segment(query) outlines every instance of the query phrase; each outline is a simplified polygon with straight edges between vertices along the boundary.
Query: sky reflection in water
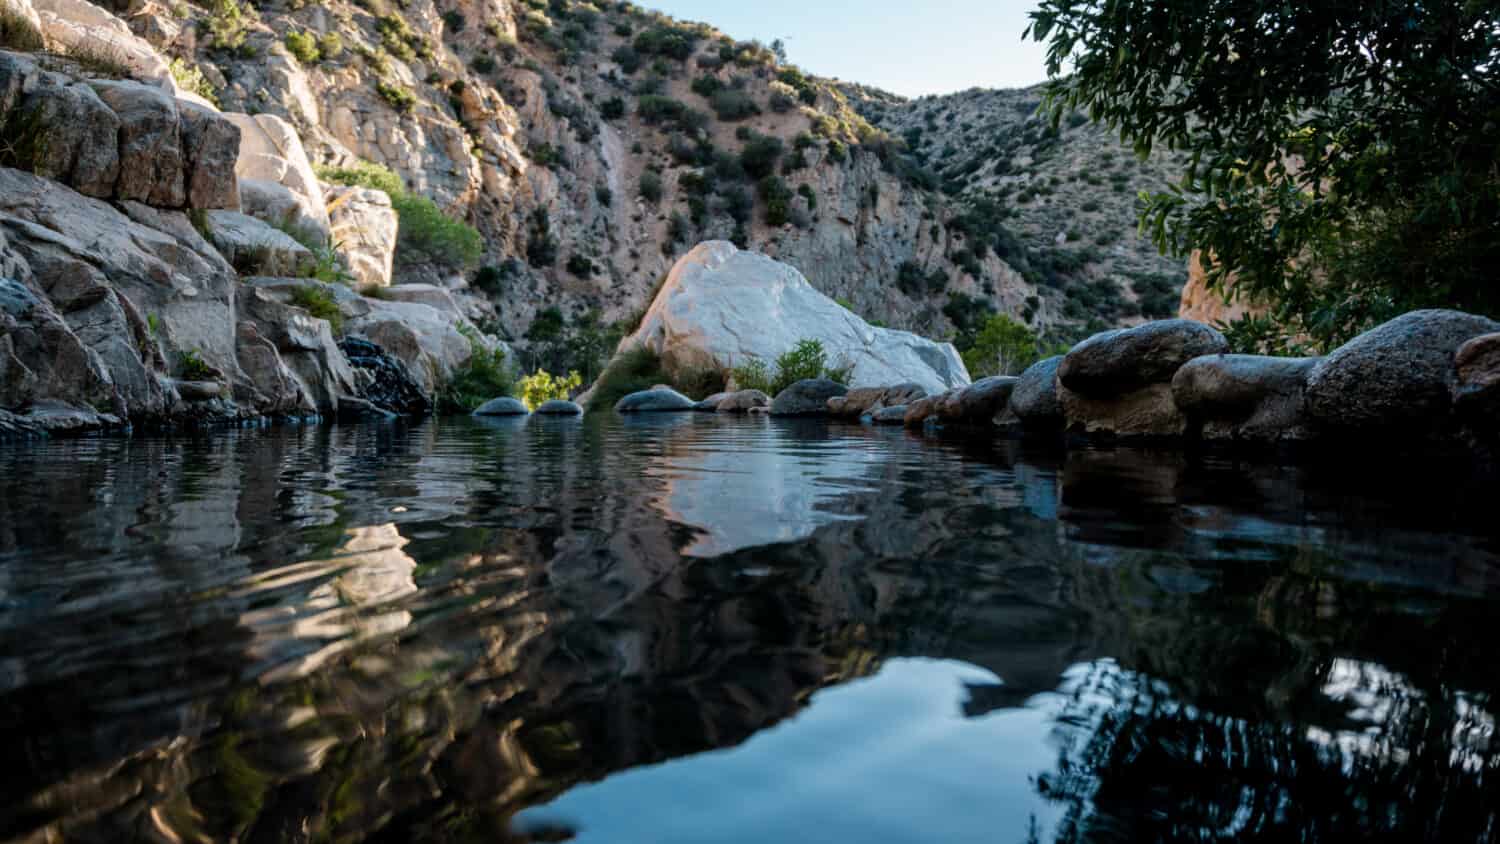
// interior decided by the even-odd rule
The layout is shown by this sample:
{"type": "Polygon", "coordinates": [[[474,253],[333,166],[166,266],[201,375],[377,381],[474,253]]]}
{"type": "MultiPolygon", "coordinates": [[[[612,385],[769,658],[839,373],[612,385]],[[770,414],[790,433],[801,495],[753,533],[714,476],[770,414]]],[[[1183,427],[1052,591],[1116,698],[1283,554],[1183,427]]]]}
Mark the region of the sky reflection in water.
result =
{"type": "Polygon", "coordinates": [[[1500,602],[1500,545],[1484,481],[1447,467],[1317,463],[1294,467],[1168,452],[1050,448],[846,426],[677,416],[239,432],[206,438],[97,440],[0,447],[0,839],[485,841],[728,842],[1490,840],[1498,825],[1493,618],[1500,602]]]}

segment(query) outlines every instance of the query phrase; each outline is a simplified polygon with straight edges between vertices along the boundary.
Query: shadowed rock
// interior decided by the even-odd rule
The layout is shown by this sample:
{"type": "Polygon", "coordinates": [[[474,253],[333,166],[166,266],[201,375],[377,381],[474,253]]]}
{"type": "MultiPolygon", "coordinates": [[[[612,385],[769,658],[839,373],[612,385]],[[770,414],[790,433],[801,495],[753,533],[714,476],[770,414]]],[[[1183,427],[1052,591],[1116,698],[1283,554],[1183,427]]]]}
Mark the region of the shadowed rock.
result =
{"type": "Polygon", "coordinates": [[[524,403],[517,399],[510,397],[498,397],[485,403],[473,411],[474,416],[519,416],[528,415],[529,412],[524,403]]]}
{"type": "Polygon", "coordinates": [[[1309,434],[1303,412],[1303,399],[1307,377],[1319,358],[1282,358],[1231,354],[1200,357],[1186,363],[1172,380],[1172,395],[1175,403],[1202,437],[1211,440],[1240,439],[1264,441],[1303,439],[1309,434]]]}
{"type": "Polygon", "coordinates": [[[819,378],[797,381],[777,395],[770,408],[771,414],[777,416],[803,416],[826,415],[828,411],[828,399],[848,393],[848,388],[832,380],[819,378]]]}
{"type": "Polygon", "coordinates": [[[571,401],[554,399],[545,402],[535,409],[534,414],[549,416],[575,416],[582,415],[584,411],[580,405],[571,401]]]}
{"type": "Polygon", "coordinates": [[[1062,405],[1058,397],[1056,375],[1063,358],[1058,355],[1038,362],[1027,368],[1019,377],[1012,391],[1010,402],[1012,411],[1027,428],[1060,428],[1064,421],[1062,405]]]}
{"type": "Polygon", "coordinates": [[[1309,418],[1324,430],[1363,433],[1441,434],[1449,427],[1454,391],[1456,387],[1455,354],[1471,338],[1500,331],[1500,322],[1452,310],[1421,310],[1402,315],[1350,341],[1327,356],[1309,375],[1306,400],[1309,418]]]}

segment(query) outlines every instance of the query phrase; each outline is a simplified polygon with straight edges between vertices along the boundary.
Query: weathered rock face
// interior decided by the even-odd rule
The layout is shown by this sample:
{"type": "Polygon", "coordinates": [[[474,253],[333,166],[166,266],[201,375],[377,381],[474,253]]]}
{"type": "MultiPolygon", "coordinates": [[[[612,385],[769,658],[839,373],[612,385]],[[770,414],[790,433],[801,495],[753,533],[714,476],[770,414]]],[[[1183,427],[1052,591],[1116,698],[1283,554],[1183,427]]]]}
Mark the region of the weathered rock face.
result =
{"type": "Polygon", "coordinates": [[[1451,424],[1453,393],[1456,387],[1455,355],[1466,342],[1481,335],[1500,331],[1500,323],[1478,316],[1450,310],[1420,310],[1403,315],[1357,337],[1327,356],[1309,373],[1306,399],[1308,415],[1314,424],[1326,430],[1368,434],[1394,433],[1420,435],[1442,434],[1451,424]]]}
{"type": "Polygon", "coordinates": [[[821,416],[827,414],[829,400],[847,393],[848,387],[830,380],[821,378],[799,381],[791,385],[778,394],[771,403],[770,412],[772,416],[821,416]]]}
{"type": "Polygon", "coordinates": [[[107,426],[125,418],[140,421],[221,419],[252,415],[332,411],[353,386],[343,356],[334,345],[326,323],[241,286],[231,266],[197,232],[184,214],[125,201],[114,207],[28,173],[0,168],[0,346],[0,406],[57,430],[107,426]]]}
{"type": "Polygon", "coordinates": [[[323,189],[314,173],[298,133],[288,122],[272,114],[249,115],[230,113],[224,116],[238,127],[241,135],[239,153],[234,168],[239,179],[262,183],[255,188],[256,205],[279,216],[265,220],[274,223],[289,222],[302,228],[321,241],[328,242],[331,232],[328,211],[323,198],[323,189]],[[274,200],[266,184],[281,186],[287,192],[274,200]]]}
{"type": "Polygon", "coordinates": [[[132,81],[81,81],[42,69],[29,57],[0,51],[0,111],[14,130],[14,155],[23,168],[97,198],[139,201],[156,207],[208,209],[238,207],[238,189],[231,163],[240,134],[233,124],[214,111],[172,97],[171,91],[132,81]]]}
{"type": "Polygon", "coordinates": [[[849,381],[856,386],[878,386],[909,381],[932,391],[969,383],[967,371],[951,344],[938,344],[909,333],[874,327],[815,290],[797,270],[758,254],[742,251],[726,241],[702,243],[676,264],[635,334],[621,343],[621,350],[644,346],[658,352],[669,373],[708,369],[724,371],[753,359],[769,363],[805,338],[820,340],[831,365],[852,367],[849,381]]]}
{"type": "Polygon", "coordinates": [[[325,189],[325,199],[335,247],[345,260],[356,279],[361,285],[386,286],[392,284],[393,262],[399,222],[388,195],[383,192],[364,188],[331,186],[325,189]]]}
{"type": "MultiPolygon", "coordinates": [[[[346,331],[363,335],[406,364],[414,378],[425,392],[432,394],[473,356],[475,344],[507,352],[502,345],[478,336],[472,342],[459,328],[471,328],[461,314],[419,302],[391,301],[358,297],[341,285],[331,285],[330,289],[351,301],[354,306],[346,311],[346,331]]],[[[393,286],[393,293],[402,289],[393,286]]]]}
{"type": "Polygon", "coordinates": [[[103,8],[85,0],[31,0],[42,33],[49,45],[65,53],[91,52],[105,55],[128,68],[135,78],[149,80],[170,93],[175,90],[168,63],[144,40],[134,35],[127,24],[103,8]]]}
{"type": "Polygon", "coordinates": [[[211,211],[207,213],[207,228],[214,246],[241,273],[249,275],[294,276],[314,259],[307,248],[287,234],[254,217],[235,211],[211,211]]]}
{"type": "Polygon", "coordinates": [[[1106,332],[1089,337],[1064,355],[1057,368],[1058,395],[1069,431],[1078,433],[1129,436],[1180,436],[1186,431],[1186,420],[1172,399],[1171,381],[1179,368],[1192,358],[1228,352],[1228,343],[1220,333],[1207,326],[1174,318],[1132,328],[1106,332]]]}
{"type": "Polygon", "coordinates": [[[660,386],[655,388],[626,395],[617,402],[614,409],[620,413],[651,412],[672,412],[693,410],[695,403],[687,397],[669,388],[660,386]]]}
{"type": "Polygon", "coordinates": [[[1020,375],[1013,389],[1010,402],[1011,410],[1026,428],[1037,430],[1059,428],[1065,423],[1061,402],[1058,396],[1057,371],[1062,361],[1062,356],[1054,356],[1031,365],[1020,375]]]}
{"type": "Polygon", "coordinates": [[[936,411],[940,420],[949,424],[991,425],[997,416],[1008,409],[1010,400],[1018,378],[1013,376],[992,376],[980,380],[969,386],[952,391],[944,400],[938,403],[936,411]]]}
{"type": "Polygon", "coordinates": [[[1189,432],[1208,440],[1239,440],[1268,442],[1306,439],[1310,435],[1303,409],[1307,378],[1319,358],[1284,358],[1226,354],[1195,358],[1179,369],[1172,382],[1173,401],[1189,420],[1189,432]]]}

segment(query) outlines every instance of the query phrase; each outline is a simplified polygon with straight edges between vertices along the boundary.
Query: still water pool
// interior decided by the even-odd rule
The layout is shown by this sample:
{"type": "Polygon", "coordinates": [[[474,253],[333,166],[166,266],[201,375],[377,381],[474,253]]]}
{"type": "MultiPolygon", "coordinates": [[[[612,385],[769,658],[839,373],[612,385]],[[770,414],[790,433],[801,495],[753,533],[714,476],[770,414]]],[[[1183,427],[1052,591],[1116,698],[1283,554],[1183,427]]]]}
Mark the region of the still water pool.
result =
{"type": "Polygon", "coordinates": [[[684,415],[243,431],[203,437],[103,439],[0,446],[0,841],[570,841],[618,844],[817,842],[1488,841],[1500,837],[1500,669],[1500,494],[1462,468],[1366,460],[1282,465],[1168,451],[1055,448],[836,425],[684,415]]]}

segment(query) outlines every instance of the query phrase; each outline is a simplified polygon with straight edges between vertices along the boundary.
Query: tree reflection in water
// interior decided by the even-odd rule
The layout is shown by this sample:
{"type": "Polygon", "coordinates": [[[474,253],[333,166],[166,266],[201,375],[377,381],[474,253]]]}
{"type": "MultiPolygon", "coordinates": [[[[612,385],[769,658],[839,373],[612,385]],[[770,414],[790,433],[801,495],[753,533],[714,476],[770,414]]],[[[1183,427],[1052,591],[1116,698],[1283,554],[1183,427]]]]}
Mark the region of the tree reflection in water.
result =
{"type": "MultiPolygon", "coordinates": [[[[999,840],[1115,841],[1491,841],[1497,826],[1492,619],[1500,599],[1496,533],[1482,490],[1442,466],[1399,478],[1389,467],[1280,466],[1132,450],[1055,452],[1017,444],[925,438],[868,429],[679,417],[663,420],[306,430],[189,441],[97,441],[0,452],[0,755],[0,840],[546,841],[568,830],[514,826],[517,812],[630,769],[742,745],[821,701],[818,691],[877,673],[896,656],[960,661],[1004,682],[967,687],[958,714],[975,721],[1023,708],[1050,707],[1057,765],[1034,772],[1037,798],[1062,809],[1056,828],[1027,805],[970,805],[999,840]]],[[[753,841],[754,830],[711,829],[701,840],[753,841]]],[[[893,726],[856,710],[872,737],[893,726]]],[[[641,811],[671,811],[672,794],[641,811]]],[[[869,803],[895,798],[873,783],[869,803]]]]}

